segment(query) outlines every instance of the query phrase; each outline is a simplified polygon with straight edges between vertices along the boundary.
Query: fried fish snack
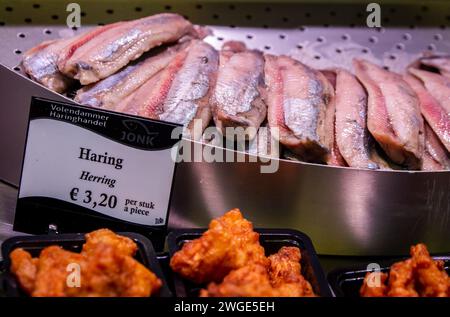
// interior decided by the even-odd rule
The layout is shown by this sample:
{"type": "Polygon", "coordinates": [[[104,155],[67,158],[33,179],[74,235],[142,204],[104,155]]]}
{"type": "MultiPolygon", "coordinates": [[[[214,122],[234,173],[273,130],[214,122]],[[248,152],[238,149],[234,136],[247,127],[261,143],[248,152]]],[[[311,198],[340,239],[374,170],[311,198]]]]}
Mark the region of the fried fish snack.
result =
{"type": "Polygon", "coordinates": [[[300,250],[295,247],[283,247],[275,254],[269,257],[270,264],[268,267],[260,264],[253,263],[236,270],[230,272],[220,284],[210,283],[206,289],[201,290],[200,297],[292,297],[315,296],[310,283],[301,275],[300,258],[300,250]]]}
{"type": "Polygon", "coordinates": [[[450,278],[444,269],[443,261],[434,261],[424,244],[418,244],[411,247],[410,252],[411,258],[393,264],[390,269],[389,275],[383,273],[381,280],[381,285],[373,285],[369,281],[372,273],[367,274],[360,290],[360,295],[366,297],[381,297],[385,296],[390,297],[450,297],[450,278]]]}
{"type": "Polygon", "coordinates": [[[283,291],[284,296],[297,297],[308,297],[315,296],[311,284],[305,279],[301,273],[301,253],[299,248],[295,247],[283,247],[275,254],[269,256],[270,265],[269,266],[269,273],[272,285],[276,288],[283,291]]]}
{"type": "Polygon", "coordinates": [[[108,229],[100,229],[86,234],[86,242],[83,246],[82,252],[85,253],[89,252],[93,248],[100,243],[108,244],[116,249],[118,253],[130,256],[134,256],[137,250],[137,244],[129,238],[115,234],[114,232],[108,229]]]}
{"type": "Polygon", "coordinates": [[[87,241],[81,253],[76,253],[65,250],[58,246],[51,246],[43,249],[38,258],[33,258],[28,252],[18,248],[11,253],[11,271],[17,278],[22,289],[33,297],[147,297],[158,292],[162,284],[155,274],[149,270],[131,256],[136,252],[137,247],[131,239],[117,235],[106,229],[102,229],[86,235],[87,241]]]}
{"type": "Polygon", "coordinates": [[[232,209],[221,217],[211,221],[209,228],[200,238],[186,243],[181,250],[174,254],[171,260],[170,265],[173,271],[179,274],[184,278],[199,284],[213,282],[220,282],[230,271],[238,269],[252,263],[259,264],[267,268],[269,262],[265,255],[263,247],[259,244],[259,234],[253,231],[252,223],[243,218],[241,212],[237,209],[232,209]]]}

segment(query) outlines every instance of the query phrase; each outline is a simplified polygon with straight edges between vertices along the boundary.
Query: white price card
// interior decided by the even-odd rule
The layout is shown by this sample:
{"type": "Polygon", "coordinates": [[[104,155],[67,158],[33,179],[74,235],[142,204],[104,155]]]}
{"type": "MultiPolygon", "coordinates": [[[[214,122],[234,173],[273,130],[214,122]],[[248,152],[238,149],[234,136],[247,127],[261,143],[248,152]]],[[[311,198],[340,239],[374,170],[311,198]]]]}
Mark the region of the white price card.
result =
{"type": "Polygon", "coordinates": [[[107,220],[121,221],[142,226],[162,227],[167,225],[168,212],[175,165],[171,154],[172,148],[178,144],[180,137],[172,138],[173,132],[179,125],[115,113],[92,108],[78,106],[37,98],[32,99],[24,160],[15,221],[15,230],[28,232],[43,231],[34,227],[46,228],[50,222],[65,225],[65,219],[71,222],[69,227],[73,227],[73,222],[79,222],[80,229],[86,224],[107,220]]]}

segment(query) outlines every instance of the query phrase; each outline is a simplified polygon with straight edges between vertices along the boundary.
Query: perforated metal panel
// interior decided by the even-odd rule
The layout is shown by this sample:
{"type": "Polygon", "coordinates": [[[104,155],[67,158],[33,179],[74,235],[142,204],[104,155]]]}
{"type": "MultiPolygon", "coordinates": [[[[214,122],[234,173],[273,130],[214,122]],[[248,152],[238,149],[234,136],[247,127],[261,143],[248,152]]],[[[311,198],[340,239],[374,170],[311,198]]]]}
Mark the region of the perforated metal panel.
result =
{"type": "Polygon", "coordinates": [[[382,28],[367,28],[366,23],[367,13],[365,3],[328,4],[323,2],[270,4],[238,2],[233,4],[227,3],[182,1],[79,1],[82,12],[82,27],[78,30],[72,30],[64,25],[67,14],[65,1],[20,1],[2,0],[0,8],[0,28],[1,34],[0,63],[15,68],[20,62],[22,53],[43,40],[70,36],[78,33],[93,25],[109,23],[117,20],[132,19],[160,12],[176,12],[182,14],[195,23],[210,25],[215,34],[206,40],[219,49],[224,41],[232,39],[244,41],[249,47],[276,54],[288,54],[314,67],[323,68],[337,66],[349,68],[351,59],[358,56],[373,60],[395,71],[402,71],[406,65],[425,51],[442,52],[450,52],[450,5],[445,1],[427,1],[425,5],[420,3],[411,4],[391,2],[381,6],[382,28]]]}

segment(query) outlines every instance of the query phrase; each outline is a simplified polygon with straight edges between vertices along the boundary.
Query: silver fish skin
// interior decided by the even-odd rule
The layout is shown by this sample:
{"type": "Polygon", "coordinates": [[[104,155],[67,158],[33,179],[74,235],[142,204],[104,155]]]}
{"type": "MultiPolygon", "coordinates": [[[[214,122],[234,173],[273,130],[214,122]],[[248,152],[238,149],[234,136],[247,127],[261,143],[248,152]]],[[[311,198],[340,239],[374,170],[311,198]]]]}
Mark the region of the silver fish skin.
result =
{"type": "Polygon", "coordinates": [[[158,115],[161,120],[182,124],[185,126],[185,136],[198,141],[201,137],[204,130],[208,125],[211,119],[211,111],[209,105],[209,98],[213,88],[217,72],[219,60],[219,54],[211,45],[199,40],[193,40],[189,48],[183,65],[176,75],[172,83],[166,99],[163,105],[163,111],[158,115]]]}
{"type": "Polygon", "coordinates": [[[438,74],[414,68],[409,68],[409,72],[422,81],[424,85],[430,94],[438,101],[442,108],[444,108],[448,115],[450,112],[450,79],[438,74]]]}
{"type": "Polygon", "coordinates": [[[265,55],[265,79],[267,87],[268,121],[271,129],[277,129],[279,141],[302,159],[306,161],[321,163],[327,162],[333,145],[333,133],[334,111],[329,111],[330,102],[334,97],[334,89],[330,83],[323,74],[310,68],[296,60],[286,56],[265,55]]]}
{"type": "Polygon", "coordinates": [[[138,58],[144,53],[157,46],[167,43],[172,43],[187,35],[198,36],[194,26],[180,15],[169,13],[163,13],[127,22],[119,22],[112,25],[105,26],[99,31],[97,35],[91,38],[87,38],[81,42],[79,46],[75,46],[70,54],[62,54],[58,62],[58,66],[61,72],[80,81],[84,85],[93,83],[109,76],[119,70],[130,62],[138,58]]]}
{"type": "Polygon", "coordinates": [[[114,109],[117,104],[131,94],[153,76],[169,64],[182,45],[176,45],[163,49],[165,50],[155,49],[142,56],[137,60],[116,73],[96,83],[84,87],[79,90],[74,100],[82,104],[107,109],[114,109]]]}
{"type": "Polygon", "coordinates": [[[411,169],[420,169],[422,164],[422,158],[424,146],[424,125],[422,116],[420,112],[420,103],[418,97],[412,89],[403,79],[399,74],[393,73],[365,60],[355,59],[353,61],[357,77],[361,82],[368,93],[368,106],[367,125],[370,132],[386,153],[393,162],[407,167],[411,169]]]}
{"type": "Polygon", "coordinates": [[[174,79],[176,75],[183,65],[186,58],[189,45],[186,48],[179,51],[168,65],[149,79],[135,91],[121,101],[115,106],[114,110],[118,112],[122,112],[154,119],[159,119],[159,115],[163,112],[163,106],[174,79]]]}
{"type": "Polygon", "coordinates": [[[335,93],[330,95],[329,97],[326,114],[330,121],[328,124],[331,126],[332,138],[332,144],[330,152],[328,157],[326,161],[327,164],[333,166],[339,166],[344,167],[348,165],[341,153],[337,143],[337,129],[336,95],[336,72],[329,70],[320,70],[320,73],[322,73],[326,79],[334,89],[335,93]]]}
{"type": "Polygon", "coordinates": [[[260,125],[265,119],[267,112],[267,107],[263,100],[265,92],[264,81],[264,59],[261,52],[253,50],[248,50],[242,42],[226,42],[223,47],[220,54],[220,64],[217,77],[217,81],[210,101],[213,113],[213,118],[218,129],[223,135],[227,136],[226,128],[230,127],[235,128],[243,128],[242,135],[233,130],[237,133],[227,137],[234,138],[252,140],[255,136],[260,125]]]}
{"type": "Polygon", "coordinates": [[[347,163],[350,167],[372,169],[379,169],[378,164],[372,161],[370,152],[369,143],[370,134],[367,128],[367,95],[364,89],[355,76],[343,69],[336,69],[336,89],[335,94],[336,116],[335,129],[336,127],[336,139],[339,150],[347,163]]]}
{"type": "Polygon", "coordinates": [[[424,160],[422,169],[429,171],[450,170],[450,157],[449,153],[445,148],[429,125],[425,123],[425,141],[424,160]]]}
{"type": "Polygon", "coordinates": [[[442,81],[443,77],[439,75],[420,70],[416,73],[416,77],[412,74],[416,71],[412,68],[409,69],[410,74],[403,75],[405,80],[416,93],[419,99],[422,114],[428,124],[434,131],[448,151],[450,151],[450,113],[449,108],[445,109],[445,94],[442,98],[442,94],[445,93],[446,87],[442,81]],[[438,76],[438,81],[434,83],[435,77],[438,76]],[[441,96],[440,101],[435,98],[441,96]],[[432,78],[427,77],[431,74],[432,78]]]}
{"type": "Polygon", "coordinates": [[[65,76],[58,70],[57,61],[59,52],[67,45],[70,40],[64,39],[46,41],[24,53],[22,64],[25,71],[31,78],[53,91],[60,93],[64,93],[75,81],[65,76]]]}

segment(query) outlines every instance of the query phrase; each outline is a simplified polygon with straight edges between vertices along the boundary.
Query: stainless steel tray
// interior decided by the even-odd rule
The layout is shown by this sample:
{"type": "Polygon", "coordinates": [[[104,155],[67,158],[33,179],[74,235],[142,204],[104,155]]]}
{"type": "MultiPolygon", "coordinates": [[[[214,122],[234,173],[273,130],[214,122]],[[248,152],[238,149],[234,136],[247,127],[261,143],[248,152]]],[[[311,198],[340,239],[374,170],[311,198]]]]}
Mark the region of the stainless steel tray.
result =
{"type": "MultiPolygon", "coordinates": [[[[37,1],[18,7],[15,1],[3,1],[0,10],[0,62],[6,67],[0,67],[2,106],[0,110],[0,142],[1,178],[16,185],[19,178],[29,101],[31,95],[60,99],[64,97],[55,94],[23,77],[18,66],[23,52],[41,41],[78,32],[97,23],[107,23],[120,19],[129,19],[164,11],[178,12],[189,17],[193,22],[210,25],[215,34],[206,40],[218,48],[228,39],[243,40],[250,47],[277,54],[289,54],[312,66],[320,68],[334,66],[349,67],[351,58],[358,56],[379,61],[391,70],[400,71],[424,50],[450,52],[449,3],[444,1],[413,2],[390,1],[388,5],[382,5],[382,28],[374,29],[365,27],[366,4],[356,1],[342,4],[319,2],[270,4],[253,1],[228,3],[208,1],[125,1],[78,1],[84,13],[81,30],[71,30],[61,24],[66,20],[65,4],[60,1],[37,1]]],[[[180,163],[176,177],[170,219],[171,227],[205,226],[210,219],[233,207],[239,207],[258,227],[279,227],[294,228],[305,232],[312,238],[319,254],[350,255],[391,255],[404,253],[405,246],[421,241],[427,243],[433,253],[450,251],[450,172],[409,172],[369,171],[324,166],[281,160],[277,174],[260,174],[260,163],[180,163]]]]}

